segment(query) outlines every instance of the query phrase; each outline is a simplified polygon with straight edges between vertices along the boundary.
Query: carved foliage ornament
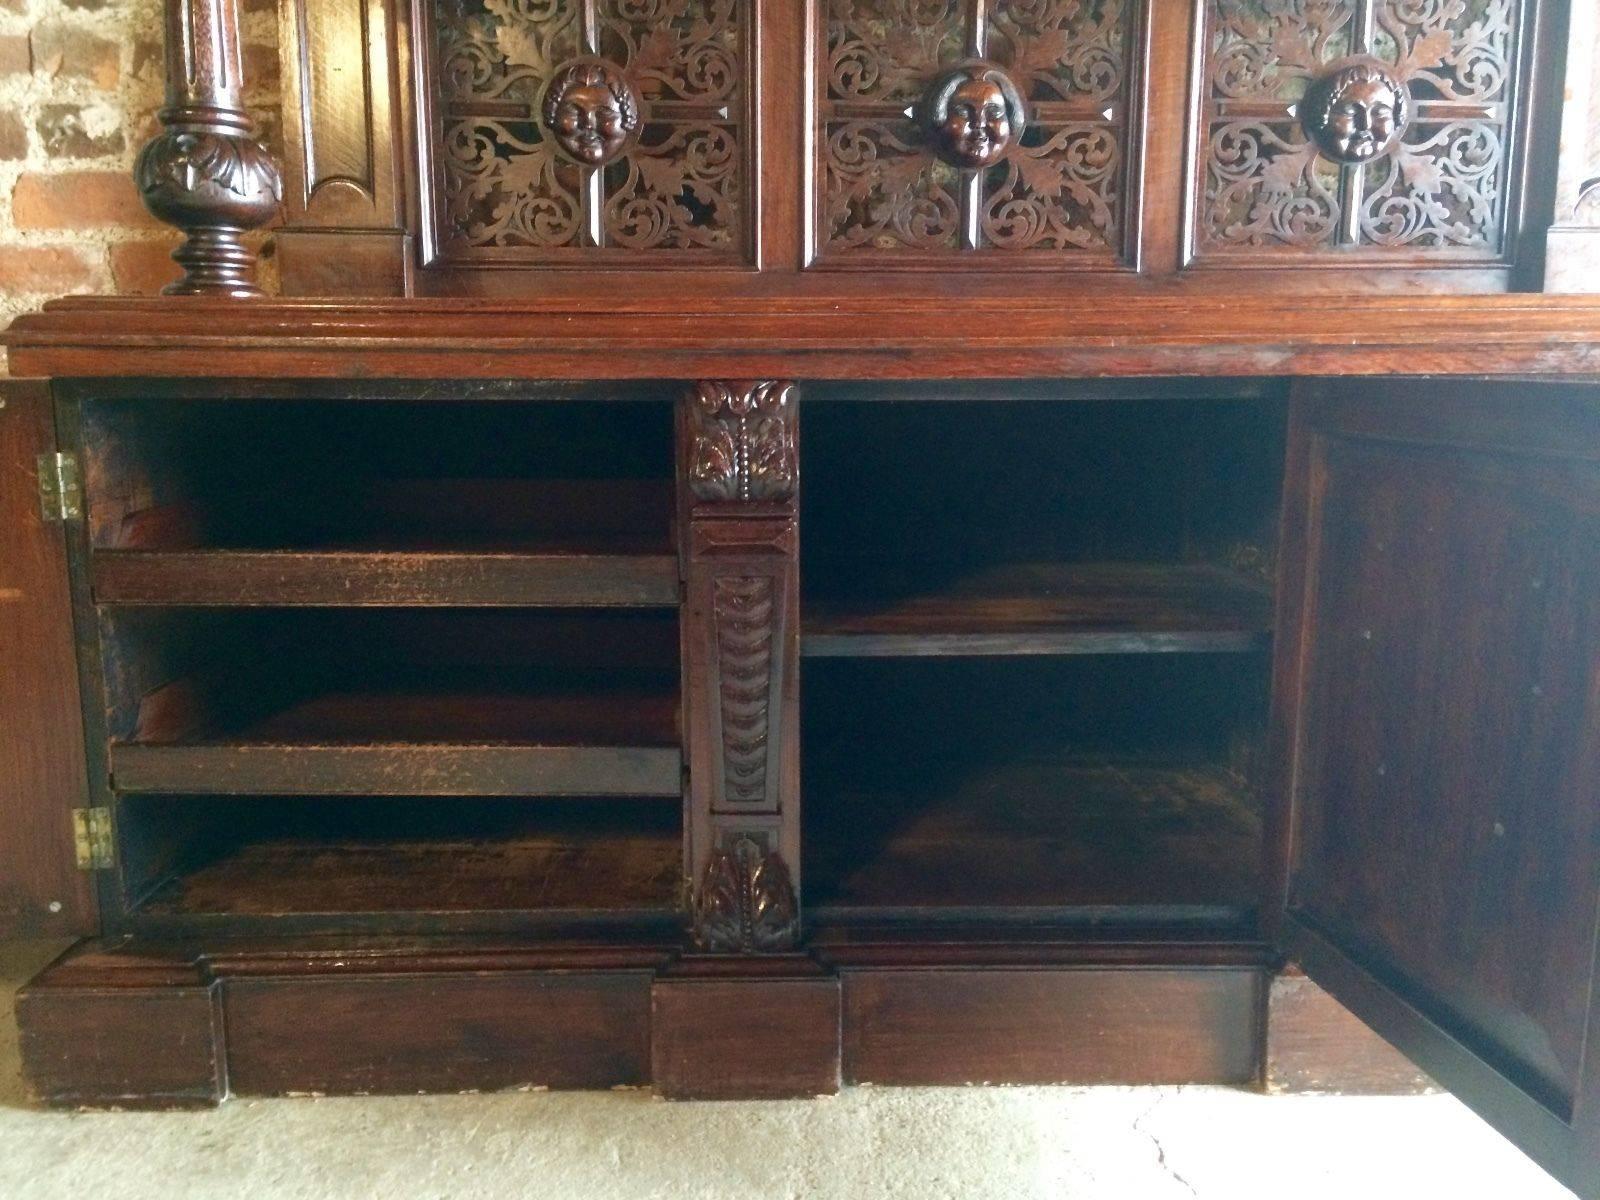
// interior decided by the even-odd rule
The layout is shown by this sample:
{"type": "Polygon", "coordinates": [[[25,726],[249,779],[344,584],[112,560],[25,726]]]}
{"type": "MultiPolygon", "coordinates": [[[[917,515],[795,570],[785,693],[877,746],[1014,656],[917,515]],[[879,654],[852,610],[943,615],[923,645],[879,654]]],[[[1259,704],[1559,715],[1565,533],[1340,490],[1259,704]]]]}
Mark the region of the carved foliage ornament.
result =
{"type": "Polygon", "coordinates": [[[767,381],[744,384],[705,382],[698,384],[689,404],[691,445],[688,475],[691,492],[701,501],[766,501],[787,499],[795,493],[798,477],[793,384],[784,382],[767,381]]]}
{"type": "Polygon", "coordinates": [[[639,261],[669,255],[724,261],[744,259],[747,239],[745,183],[746,63],[750,6],[745,0],[429,0],[435,52],[429,56],[434,200],[432,241],[445,261],[543,262],[639,261]]]}
{"type": "Polygon", "coordinates": [[[282,196],[279,169],[265,148],[252,137],[253,125],[241,102],[241,58],[236,0],[168,0],[166,39],[166,102],[158,115],[163,128],[140,152],[133,175],[142,200],[154,216],[186,232],[186,241],[171,255],[186,271],[182,280],[163,289],[167,294],[261,295],[254,279],[254,254],[245,246],[242,235],[274,218],[282,196]]]}
{"type": "Polygon", "coordinates": [[[769,953],[790,950],[798,943],[800,926],[798,904],[789,870],[779,854],[766,852],[749,836],[739,836],[728,846],[713,853],[706,865],[694,907],[694,935],[700,949],[720,953],[769,953]]]}
{"type": "Polygon", "coordinates": [[[1524,85],[1519,42],[1527,12],[1522,0],[1208,0],[1206,88],[1195,245],[1199,258],[1236,256],[1274,247],[1333,256],[1355,246],[1377,251],[1451,251],[1452,261],[1493,261],[1506,255],[1507,214],[1512,210],[1511,120],[1524,85]]]}
{"type": "Polygon", "coordinates": [[[818,239],[823,258],[841,262],[865,256],[880,264],[889,253],[902,262],[957,252],[1004,251],[1012,259],[1060,267],[1063,252],[1104,261],[1116,257],[1123,221],[1129,81],[1134,69],[1133,0],[829,0],[820,39],[827,57],[818,72],[818,239]]]}

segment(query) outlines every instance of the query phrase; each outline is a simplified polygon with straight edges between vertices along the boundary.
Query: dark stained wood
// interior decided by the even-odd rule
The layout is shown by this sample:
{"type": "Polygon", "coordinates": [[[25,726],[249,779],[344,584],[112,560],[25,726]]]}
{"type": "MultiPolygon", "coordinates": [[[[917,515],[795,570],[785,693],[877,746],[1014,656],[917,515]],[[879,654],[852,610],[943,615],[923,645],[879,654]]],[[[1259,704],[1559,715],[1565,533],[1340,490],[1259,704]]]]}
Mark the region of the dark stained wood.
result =
{"type": "Polygon", "coordinates": [[[404,213],[407,167],[400,87],[407,44],[396,26],[396,6],[388,0],[335,0],[331,3],[296,0],[279,7],[279,57],[285,108],[284,145],[285,220],[274,236],[279,289],[283,295],[404,295],[410,292],[414,253],[404,213]]]}
{"type": "Polygon", "coordinates": [[[650,1080],[650,972],[500,972],[485,974],[437,971],[405,977],[338,978],[336,972],[316,978],[231,977],[225,984],[230,1088],[240,1096],[267,1096],[298,1094],[359,1095],[639,1086],[650,1080]]]}
{"type": "Polygon", "coordinates": [[[1309,975],[1561,1178],[1592,1195],[1580,1168],[1593,1057],[1588,1052],[1596,930],[1598,817],[1590,799],[1600,782],[1600,723],[1594,649],[1599,644],[1600,420],[1592,389],[1519,385],[1513,392],[1493,386],[1437,383],[1385,388],[1308,385],[1301,394],[1295,462],[1304,464],[1301,587],[1284,628],[1301,661],[1281,674],[1300,688],[1286,706],[1292,752],[1285,943],[1309,975]]]}
{"type": "Polygon", "coordinates": [[[503,685],[476,690],[406,687],[314,691],[218,729],[199,725],[167,737],[158,735],[146,701],[137,740],[112,744],[110,770],[119,791],[233,794],[678,795],[681,784],[681,753],[677,746],[675,697],[661,691],[529,691],[503,685]]]}
{"type": "Polygon", "coordinates": [[[469,913],[499,911],[539,913],[547,926],[556,914],[671,912],[677,904],[682,874],[677,823],[655,822],[637,830],[542,822],[537,813],[494,829],[476,829],[462,818],[459,833],[424,832],[402,837],[379,809],[370,813],[365,834],[344,829],[334,834],[292,827],[276,834],[266,822],[265,831],[170,879],[139,906],[141,917],[222,915],[261,916],[366,913],[469,913]]]}
{"type": "Polygon", "coordinates": [[[42,518],[38,487],[38,456],[56,451],[55,425],[48,386],[17,381],[0,383],[0,664],[0,847],[0,936],[60,937],[95,932],[99,922],[93,876],[76,868],[71,810],[89,804],[83,726],[63,528],[42,518]]]}
{"type": "Polygon", "coordinates": [[[1057,758],[970,765],[940,760],[905,767],[892,790],[875,779],[856,782],[812,771],[806,842],[811,904],[823,916],[926,916],[941,909],[976,917],[1114,923],[1235,925],[1248,920],[1258,902],[1259,803],[1243,780],[1225,767],[1152,765],[1133,762],[1080,763],[1057,758]]]}
{"type": "Polygon", "coordinates": [[[349,303],[290,301],[238,306],[200,300],[80,299],[58,301],[14,321],[5,333],[13,372],[71,377],[153,376],[358,378],[729,379],[1033,379],[1052,376],[1383,375],[1566,373],[1600,375],[1594,332],[1600,321],[1600,299],[1562,296],[1358,296],[1287,305],[1280,298],[1231,294],[1221,299],[1151,290],[1086,306],[1043,303],[1056,292],[1044,288],[1037,303],[963,296],[964,322],[928,321],[928,301],[885,296],[876,280],[871,302],[826,296],[752,300],[716,293],[688,298],[679,283],[666,296],[612,291],[603,306],[560,299],[495,302],[460,300],[349,303]]]}
{"type": "Polygon", "coordinates": [[[915,586],[905,590],[873,578],[866,595],[807,597],[800,653],[820,657],[1224,652],[1259,649],[1267,643],[1271,630],[1270,595],[1254,581],[1217,567],[1173,564],[1045,564],[1012,564],[955,579],[936,592],[915,586]]]}
{"type": "Polygon", "coordinates": [[[1268,1092],[1289,1094],[1410,1095],[1434,1090],[1435,1086],[1407,1059],[1323,990],[1298,972],[1287,972],[1272,979],[1268,1002],[1264,1082],[1268,1092]]]}
{"type": "Polygon", "coordinates": [[[102,604],[395,606],[400,605],[477,606],[675,606],[679,596],[678,564],[673,556],[490,552],[182,551],[99,550],[93,557],[94,597],[102,604]]]}
{"type": "Polygon", "coordinates": [[[793,386],[783,381],[703,381],[687,389],[679,404],[677,426],[678,493],[685,596],[681,629],[688,800],[685,859],[692,884],[692,936],[702,950],[721,952],[779,952],[794,949],[800,937],[799,644],[797,398],[793,386]]]}
{"type": "Polygon", "coordinates": [[[792,960],[786,972],[754,971],[741,979],[739,963],[733,961],[724,973],[699,972],[693,959],[654,980],[651,999],[652,1079],[658,1093],[672,1099],[776,1099],[833,1094],[840,1088],[840,984],[837,976],[823,973],[808,958],[792,960]]]}
{"type": "Polygon", "coordinates": [[[1162,970],[1030,969],[1004,970],[843,970],[844,1074],[848,1082],[924,1086],[1007,1082],[1015,1084],[1150,1084],[1184,1082],[1242,1084],[1255,1079],[1258,1069],[1260,990],[1266,985],[1263,972],[1247,969],[1162,970]]]}
{"type": "Polygon", "coordinates": [[[167,293],[252,298],[263,294],[255,279],[255,252],[245,245],[243,234],[267,224],[277,213],[282,197],[279,168],[255,135],[254,123],[243,104],[244,86],[238,0],[174,0],[166,5],[166,104],[157,112],[163,128],[143,149],[135,163],[134,180],[144,203],[155,217],[182,230],[187,237],[172,256],[184,268],[184,278],[164,288],[167,293]]]}
{"type": "Polygon", "coordinates": [[[215,981],[198,965],[167,955],[124,954],[112,964],[91,952],[70,953],[18,992],[16,1004],[23,1075],[33,1096],[54,1107],[177,1109],[211,1107],[221,1102],[227,1094],[220,999],[215,981]]]}

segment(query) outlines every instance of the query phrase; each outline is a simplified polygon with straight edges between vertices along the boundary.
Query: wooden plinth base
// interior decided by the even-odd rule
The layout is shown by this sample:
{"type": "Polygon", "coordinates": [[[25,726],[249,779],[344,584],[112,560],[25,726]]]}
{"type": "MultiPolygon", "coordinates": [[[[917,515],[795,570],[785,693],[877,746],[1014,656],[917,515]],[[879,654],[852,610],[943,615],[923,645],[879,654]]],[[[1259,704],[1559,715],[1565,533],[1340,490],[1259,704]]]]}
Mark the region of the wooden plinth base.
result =
{"type": "MultiPolygon", "coordinates": [[[[231,1096],[350,1095],[652,1085],[673,1098],[757,1098],[818,1095],[848,1083],[911,1084],[1038,1083],[1257,1083],[1265,1072],[1268,966],[1254,950],[1185,947],[929,947],[859,944],[813,954],[747,959],[681,955],[674,946],[529,944],[472,940],[358,944],[322,941],[224,942],[204,948],[129,940],[84,942],[18,993],[24,1072],[38,1100],[60,1107],[184,1108],[214,1105],[231,1096]]],[[[1343,1040],[1324,1039],[1324,1080],[1371,1051],[1357,1031],[1345,1030],[1343,1040]]]]}

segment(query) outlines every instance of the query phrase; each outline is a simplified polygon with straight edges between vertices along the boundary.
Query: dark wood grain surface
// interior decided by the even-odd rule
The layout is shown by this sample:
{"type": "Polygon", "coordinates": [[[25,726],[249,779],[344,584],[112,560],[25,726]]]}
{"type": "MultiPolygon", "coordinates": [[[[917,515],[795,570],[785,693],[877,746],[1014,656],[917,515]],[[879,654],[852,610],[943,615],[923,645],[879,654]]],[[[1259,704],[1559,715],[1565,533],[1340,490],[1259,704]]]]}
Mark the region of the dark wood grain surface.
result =
{"type": "Polygon", "coordinates": [[[873,303],[834,298],[750,298],[618,293],[599,305],[560,299],[499,302],[462,300],[221,304],[203,300],[73,299],[16,319],[5,333],[13,372],[71,377],[163,376],[459,379],[463,378],[628,379],[666,378],[981,379],[1140,375],[1385,375],[1562,373],[1600,376],[1600,300],[1586,296],[1333,296],[1312,304],[1287,305],[1269,295],[1212,297],[1154,292],[1084,306],[962,296],[963,322],[929,321],[929,302],[886,298],[877,284],[873,303]]]}
{"type": "Polygon", "coordinates": [[[0,922],[0,935],[65,936],[95,932],[99,915],[92,875],[76,869],[71,809],[89,804],[84,739],[63,527],[41,517],[37,456],[56,451],[56,437],[49,389],[38,384],[0,381],[0,715],[0,922]]]}
{"type": "Polygon", "coordinates": [[[1203,565],[1119,563],[1091,564],[1033,563],[1002,566],[955,579],[937,590],[915,586],[896,588],[893,581],[869,575],[866,594],[808,597],[803,620],[802,655],[826,657],[1179,652],[1219,652],[1260,649],[1270,637],[1271,603],[1268,589],[1242,575],[1203,565]]]}

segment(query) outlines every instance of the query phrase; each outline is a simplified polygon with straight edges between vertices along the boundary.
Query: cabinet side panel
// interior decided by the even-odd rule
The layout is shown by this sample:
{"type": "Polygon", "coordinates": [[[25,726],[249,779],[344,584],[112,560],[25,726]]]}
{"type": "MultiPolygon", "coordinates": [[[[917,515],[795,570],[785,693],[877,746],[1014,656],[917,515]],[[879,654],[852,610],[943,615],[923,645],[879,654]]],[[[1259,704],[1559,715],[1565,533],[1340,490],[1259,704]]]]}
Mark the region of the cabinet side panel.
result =
{"type": "Polygon", "coordinates": [[[92,875],[76,868],[72,809],[86,804],[87,782],[63,528],[42,516],[38,480],[39,456],[54,452],[56,444],[49,392],[44,384],[14,382],[0,385],[0,626],[0,936],[66,936],[94,932],[98,918],[92,875]]]}

